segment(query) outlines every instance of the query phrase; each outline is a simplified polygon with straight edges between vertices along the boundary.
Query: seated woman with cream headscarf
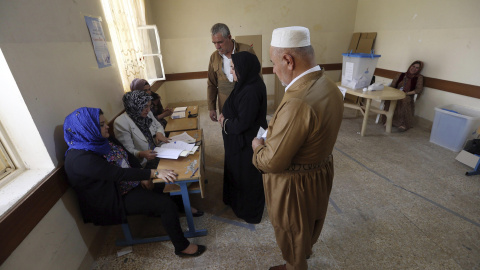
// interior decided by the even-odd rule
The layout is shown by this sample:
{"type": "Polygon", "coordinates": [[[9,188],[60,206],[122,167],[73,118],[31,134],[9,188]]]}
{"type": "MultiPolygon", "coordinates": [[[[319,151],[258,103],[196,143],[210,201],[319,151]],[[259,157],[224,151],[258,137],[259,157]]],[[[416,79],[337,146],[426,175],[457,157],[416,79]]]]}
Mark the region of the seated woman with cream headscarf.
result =
{"type": "Polygon", "coordinates": [[[205,246],[192,244],[185,238],[180,224],[177,206],[169,195],[163,192],[161,185],[154,185],[151,178],[161,179],[172,184],[178,175],[172,170],[142,169],[137,159],[129,153],[125,149],[115,138],[109,138],[108,126],[102,111],[97,108],[88,108],[84,107],[76,110],[65,118],[64,127],[64,138],[69,148],[66,153],[64,167],[70,184],[76,192],[84,222],[99,225],[110,225],[121,224],[126,221],[126,216],[140,214],[159,216],[163,226],[170,238],[175,248],[175,254],[182,257],[194,257],[199,256],[206,250],[205,246]]]}
{"type": "Polygon", "coordinates": [[[129,152],[139,159],[142,166],[146,168],[157,168],[159,160],[153,150],[158,145],[163,142],[169,142],[165,135],[164,128],[155,118],[150,110],[152,97],[146,91],[133,91],[126,93],[123,97],[123,101],[125,109],[125,113],[117,117],[114,123],[114,132],[115,136],[125,147],[129,152]]]}
{"type": "Polygon", "coordinates": [[[152,101],[152,105],[151,109],[153,114],[155,117],[163,126],[165,129],[167,122],[165,118],[171,115],[172,115],[173,111],[171,108],[166,108],[164,109],[162,104],[161,101],[161,97],[157,94],[156,93],[151,91],[151,87],[149,83],[145,80],[143,79],[136,78],[131,82],[130,87],[131,91],[138,90],[142,90],[147,92],[147,93],[153,97],[152,101]]]}
{"type": "MultiPolygon", "coordinates": [[[[152,97],[144,91],[135,90],[127,93],[122,97],[126,112],[116,118],[114,125],[114,132],[116,139],[122,143],[126,150],[139,159],[142,166],[147,169],[156,169],[160,160],[156,155],[154,148],[164,142],[170,141],[165,136],[163,126],[154,118],[150,109],[152,97]]],[[[194,217],[198,217],[203,216],[204,212],[193,207],[191,209],[194,217]]],[[[180,211],[183,211],[183,203],[180,196],[175,196],[174,199],[179,206],[180,211]]]]}

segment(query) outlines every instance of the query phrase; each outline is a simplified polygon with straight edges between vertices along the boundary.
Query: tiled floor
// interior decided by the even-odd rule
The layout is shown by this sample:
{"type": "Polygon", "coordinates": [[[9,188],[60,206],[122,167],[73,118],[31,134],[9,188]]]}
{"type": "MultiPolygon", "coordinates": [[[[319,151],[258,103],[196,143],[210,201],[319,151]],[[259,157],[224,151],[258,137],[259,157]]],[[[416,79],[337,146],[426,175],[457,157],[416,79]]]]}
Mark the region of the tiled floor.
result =
{"type": "MultiPolygon", "coordinates": [[[[314,248],[314,254],[308,261],[310,269],[480,269],[480,176],[464,176],[470,168],[456,161],[456,153],[429,142],[430,131],[417,127],[401,134],[394,129],[392,134],[386,134],[382,125],[375,125],[373,117],[367,128],[366,137],[360,137],[361,118],[352,118],[351,110],[346,112],[334,151],[335,173],[334,184],[325,225],[319,241],[314,248]]],[[[110,227],[103,247],[92,268],[100,269],[266,269],[270,266],[284,263],[274,237],[274,233],[266,212],[261,223],[257,225],[250,225],[238,220],[222,202],[223,147],[219,125],[209,120],[206,106],[200,106],[200,123],[205,135],[207,190],[206,198],[202,199],[197,195],[192,195],[192,204],[207,212],[203,217],[195,218],[195,226],[200,229],[208,229],[208,236],[192,239],[194,243],[207,245],[207,251],[203,256],[192,259],[182,259],[175,256],[171,242],[165,242],[133,246],[133,252],[120,257],[115,253],[122,248],[114,245],[115,239],[122,236],[120,226],[110,227]]],[[[136,234],[163,233],[158,219],[141,218],[132,222],[136,234]]],[[[182,227],[186,228],[186,219],[181,217],[182,227]]]]}

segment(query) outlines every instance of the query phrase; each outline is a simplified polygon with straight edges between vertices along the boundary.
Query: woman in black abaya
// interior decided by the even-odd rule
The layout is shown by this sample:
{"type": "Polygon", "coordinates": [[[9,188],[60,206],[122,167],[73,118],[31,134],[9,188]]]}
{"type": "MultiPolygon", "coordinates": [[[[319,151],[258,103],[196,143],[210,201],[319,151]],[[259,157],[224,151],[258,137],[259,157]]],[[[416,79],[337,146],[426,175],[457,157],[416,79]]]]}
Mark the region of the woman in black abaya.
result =
{"type": "Polygon", "coordinates": [[[225,152],[224,175],[223,200],[225,204],[231,206],[236,216],[252,224],[260,223],[263,213],[265,201],[262,177],[261,173],[253,166],[252,161],[253,151],[249,144],[257,134],[260,127],[267,128],[266,115],[267,104],[266,87],[259,74],[261,66],[256,56],[248,52],[240,52],[232,54],[231,65],[231,72],[236,82],[234,89],[226,101],[218,121],[222,127],[225,152]]]}

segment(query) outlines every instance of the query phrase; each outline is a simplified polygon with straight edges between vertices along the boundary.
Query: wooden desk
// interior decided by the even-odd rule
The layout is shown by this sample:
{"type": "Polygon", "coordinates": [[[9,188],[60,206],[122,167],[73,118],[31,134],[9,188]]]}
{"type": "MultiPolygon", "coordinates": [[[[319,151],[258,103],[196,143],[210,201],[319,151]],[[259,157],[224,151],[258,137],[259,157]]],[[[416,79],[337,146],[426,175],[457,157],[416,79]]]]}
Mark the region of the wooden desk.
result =
{"type": "Polygon", "coordinates": [[[394,88],[386,86],[383,90],[375,91],[364,91],[361,89],[352,89],[341,85],[341,82],[337,82],[337,85],[343,87],[347,89],[347,93],[356,96],[366,99],[366,105],[364,106],[360,104],[344,103],[344,107],[352,108],[361,111],[364,115],[361,132],[361,136],[365,135],[368,117],[370,111],[380,114],[386,115],[387,119],[386,126],[386,132],[391,133],[392,122],[395,109],[398,100],[405,98],[407,96],[404,92],[394,88]],[[389,111],[380,110],[375,108],[370,107],[372,99],[381,100],[391,100],[390,104],[389,111]]]}
{"type": "Polygon", "coordinates": [[[198,106],[187,106],[186,115],[188,116],[189,111],[192,115],[197,114],[198,114],[198,106]]]}
{"type": "MultiPolygon", "coordinates": [[[[167,124],[165,130],[165,132],[183,131],[188,130],[194,130],[198,129],[198,117],[188,118],[188,117],[176,119],[171,119],[169,116],[167,119],[167,124]]],[[[189,111],[193,114],[198,114],[198,106],[188,106],[186,111],[186,115],[187,117],[189,111]]]]}
{"type": "MultiPolygon", "coordinates": [[[[178,175],[177,179],[174,184],[165,184],[165,192],[169,192],[171,196],[181,195],[183,200],[189,229],[185,233],[185,237],[193,237],[204,236],[207,234],[207,230],[196,230],[194,225],[189,196],[189,194],[196,193],[201,193],[201,197],[204,198],[204,183],[205,167],[203,145],[203,130],[195,130],[187,131],[187,133],[201,143],[201,144],[196,153],[185,157],[180,157],[176,160],[170,159],[161,159],[157,168],[158,169],[173,169],[178,175]]],[[[184,132],[182,131],[178,132],[172,132],[169,136],[174,136],[184,132]]],[[[164,182],[162,179],[154,179],[153,183],[164,182]]]]}

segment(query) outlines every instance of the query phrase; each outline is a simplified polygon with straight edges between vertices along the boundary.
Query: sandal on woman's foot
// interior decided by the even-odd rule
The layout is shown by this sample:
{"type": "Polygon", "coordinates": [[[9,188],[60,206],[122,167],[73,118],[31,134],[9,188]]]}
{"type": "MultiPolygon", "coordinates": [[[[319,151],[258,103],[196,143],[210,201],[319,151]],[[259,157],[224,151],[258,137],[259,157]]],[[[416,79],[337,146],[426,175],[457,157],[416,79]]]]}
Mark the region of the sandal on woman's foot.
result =
{"type": "Polygon", "coordinates": [[[174,251],[176,252],[174,253],[180,257],[184,258],[191,257],[197,257],[203,254],[206,250],[206,246],[201,245],[197,245],[198,247],[197,251],[194,253],[190,254],[182,252],[180,252],[174,251]]]}

